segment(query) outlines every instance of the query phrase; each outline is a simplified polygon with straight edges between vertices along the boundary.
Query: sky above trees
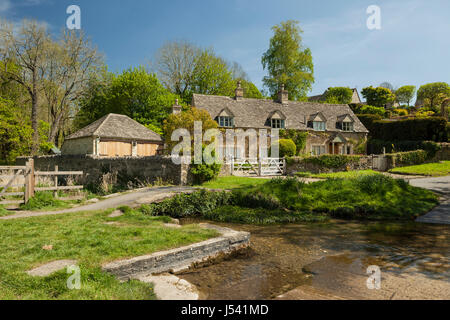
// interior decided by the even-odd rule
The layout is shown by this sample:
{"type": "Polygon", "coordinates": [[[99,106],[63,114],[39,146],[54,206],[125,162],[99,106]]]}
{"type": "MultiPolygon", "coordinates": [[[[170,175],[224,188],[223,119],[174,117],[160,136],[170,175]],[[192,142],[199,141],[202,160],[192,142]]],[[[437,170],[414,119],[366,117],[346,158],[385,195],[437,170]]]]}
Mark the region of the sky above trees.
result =
{"type": "Polygon", "coordinates": [[[45,23],[55,35],[64,27],[67,17],[66,8],[76,2],[82,9],[82,28],[104,54],[110,70],[119,72],[130,67],[149,63],[158,49],[167,41],[184,39],[203,47],[213,47],[216,53],[229,61],[235,61],[242,65],[252,81],[260,88],[265,74],[261,62],[262,54],[268,49],[272,26],[289,19],[300,21],[300,26],[304,31],[302,43],[312,51],[316,79],[311,95],[323,93],[328,87],[345,86],[363,88],[370,85],[376,86],[387,80],[396,87],[407,84],[419,86],[429,82],[444,81],[449,83],[450,67],[448,61],[450,24],[447,16],[450,11],[450,2],[446,0],[424,1],[380,0],[375,3],[371,0],[322,1],[298,0],[263,1],[243,0],[219,1],[131,1],[125,2],[117,0],[102,1],[30,0],[0,0],[0,16],[18,22],[24,18],[33,18],[45,23]],[[381,30],[367,30],[367,6],[377,4],[381,9],[381,30]]]}

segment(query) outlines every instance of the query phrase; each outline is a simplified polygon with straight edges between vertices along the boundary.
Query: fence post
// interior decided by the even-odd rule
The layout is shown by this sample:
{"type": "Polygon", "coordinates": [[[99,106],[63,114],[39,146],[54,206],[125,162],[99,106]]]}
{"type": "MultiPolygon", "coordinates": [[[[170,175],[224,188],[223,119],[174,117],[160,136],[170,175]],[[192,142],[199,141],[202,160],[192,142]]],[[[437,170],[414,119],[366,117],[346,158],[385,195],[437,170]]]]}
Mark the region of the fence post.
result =
{"type": "Polygon", "coordinates": [[[283,175],[286,175],[287,173],[287,163],[286,158],[283,158],[283,175]]]}
{"type": "Polygon", "coordinates": [[[24,174],[25,182],[25,188],[24,197],[25,205],[34,195],[35,180],[34,177],[34,161],[33,159],[29,159],[26,163],[25,176],[24,174]]]}
{"type": "Polygon", "coordinates": [[[258,176],[262,176],[262,160],[260,157],[258,160],[258,176]]]}
{"type": "MultiPolygon", "coordinates": [[[[54,182],[56,190],[54,192],[54,198],[57,198],[58,196],[58,189],[57,191],[58,185],[58,175],[56,174],[54,178],[54,182]]],[[[58,165],[55,165],[55,173],[58,173],[58,165]]]]}

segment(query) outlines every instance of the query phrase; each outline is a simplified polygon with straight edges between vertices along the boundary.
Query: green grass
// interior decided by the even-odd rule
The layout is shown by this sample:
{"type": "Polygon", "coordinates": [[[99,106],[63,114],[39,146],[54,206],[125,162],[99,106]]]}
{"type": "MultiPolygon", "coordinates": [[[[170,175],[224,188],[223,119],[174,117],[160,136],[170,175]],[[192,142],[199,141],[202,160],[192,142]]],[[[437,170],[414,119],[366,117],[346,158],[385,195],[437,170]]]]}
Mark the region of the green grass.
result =
{"type": "Polygon", "coordinates": [[[354,178],[340,179],[331,179],[310,184],[306,184],[296,179],[275,179],[262,185],[234,192],[234,204],[242,207],[253,208],[261,208],[273,210],[280,209],[288,210],[292,212],[314,214],[326,214],[332,217],[339,218],[364,219],[413,219],[429,211],[438,204],[437,196],[431,192],[420,188],[413,187],[403,180],[397,180],[381,175],[362,175],[354,178]]]}
{"type": "Polygon", "coordinates": [[[343,172],[327,173],[314,174],[307,172],[299,172],[295,174],[296,176],[301,177],[305,177],[321,179],[325,179],[346,178],[355,178],[360,176],[369,175],[373,175],[382,174],[378,172],[373,170],[360,170],[358,171],[347,171],[343,172]]]}
{"type": "Polygon", "coordinates": [[[259,208],[247,208],[236,206],[223,206],[203,215],[203,218],[220,222],[254,224],[262,225],[275,224],[293,223],[314,222],[322,222],[330,219],[325,215],[307,213],[293,212],[289,212],[280,209],[274,210],[259,208]]]}
{"type": "Polygon", "coordinates": [[[202,184],[202,187],[211,189],[215,189],[230,190],[235,189],[255,186],[263,184],[271,179],[254,178],[248,177],[239,177],[231,176],[229,177],[220,177],[214,180],[202,184]]]}
{"type": "Polygon", "coordinates": [[[10,215],[11,213],[11,212],[7,210],[1,205],[0,206],[0,217],[10,215]]]}
{"type": "Polygon", "coordinates": [[[388,172],[399,174],[413,175],[434,176],[445,176],[450,175],[450,161],[444,161],[441,163],[432,163],[413,166],[394,168],[388,172]]]}
{"type": "Polygon", "coordinates": [[[147,216],[129,209],[123,216],[115,218],[107,218],[112,209],[105,212],[82,213],[5,221],[0,221],[0,293],[0,299],[58,299],[62,300],[73,299],[155,299],[151,285],[135,281],[122,283],[113,276],[101,271],[101,265],[114,260],[142,255],[177,247],[208,239],[216,235],[215,231],[200,228],[194,225],[184,226],[180,229],[166,228],[161,224],[168,218],[147,216]],[[28,276],[25,271],[49,262],[62,259],[76,259],[81,270],[81,290],[70,290],[65,286],[69,275],[63,270],[43,278],[28,276]],[[45,245],[53,245],[53,250],[49,251],[41,249],[45,245]],[[117,225],[107,225],[106,222],[115,222],[117,225]]]}

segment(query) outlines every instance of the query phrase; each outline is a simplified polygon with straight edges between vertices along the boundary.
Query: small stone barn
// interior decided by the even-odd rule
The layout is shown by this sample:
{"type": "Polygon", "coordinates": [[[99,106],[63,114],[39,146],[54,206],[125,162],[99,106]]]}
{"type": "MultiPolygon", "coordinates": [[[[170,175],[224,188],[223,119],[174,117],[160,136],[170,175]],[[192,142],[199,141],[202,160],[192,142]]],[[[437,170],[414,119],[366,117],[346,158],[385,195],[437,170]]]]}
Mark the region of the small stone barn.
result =
{"type": "Polygon", "coordinates": [[[62,155],[87,155],[87,154],[106,157],[123,157],[130,156],[135,157],[154,156],[162,153],[164,145],[162,137],[134,120],[125,115],[115,114],[109,114],[67,137],[61,149],[62,155]]]}

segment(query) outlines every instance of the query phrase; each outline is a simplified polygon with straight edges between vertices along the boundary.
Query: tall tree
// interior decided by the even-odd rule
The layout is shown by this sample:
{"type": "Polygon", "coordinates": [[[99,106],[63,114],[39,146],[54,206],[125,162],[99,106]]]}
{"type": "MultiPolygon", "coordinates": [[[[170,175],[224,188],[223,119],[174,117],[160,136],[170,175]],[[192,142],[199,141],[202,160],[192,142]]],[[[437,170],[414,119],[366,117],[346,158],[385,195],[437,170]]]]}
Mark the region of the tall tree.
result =
{"type": "Polygon", "coordinates": [[[102,60],[96,49],[92,47],[90,41],[81,33],[74,31],[64,31],[59,42],[52,42],[49,46],[45,62],[41,67],[41,72],[44,76],[45,80],[43,86],[44,96],[49,109],[50,118],[50,131],[48,135],[48,141],[57,144],[57,138],[65,119],[71,114],[74,107],[74,103],[79,100],[86,89],[90,79],[93,74],[97,73],[102,65],[102,60]]]}
{"type": "Polygon", "coordinates": [[[407,86],[403,86],[397,89],[395,93],[396,97],[396,100],[400,103],[404,103],[408,105],[409,106],[414,96],[416,91],[416,87],[412,85],[405,85],[407,86]]]}
{"type": "Polygon", "coordinates": [[[176,41],[174,42],[168,42],[159,49],[156,55],[156,70],[163,85],[172,92],[183,98],[188,98],[191,93],[192,84],[194,77],[194,73],[198,60],[198,58],[201,54],[202,50],[191,43],[184,41],[176,41]]]}
{"type": "Polygon", "coordinates": [[[417,93],[417,99],[423,101],[427,107],[428,106],[432,108],[436,108],[442,104],[445,99],[450,97],[450,87],[447,83],[443,82],[436,82],[432,83],[426,84],[420,87],[417,93]]]}
{"type": "Polygon", "coordinates": [[[371,86],[363,89],[361,92],[363,96],[366,100],[368,104],[373,106],[380,107],[386,107],[386,105],[394,101],[395,100],[395,96],[389,89],[381,87],[379,87],[375,88],[371,86]]]}
{"type": "Polygon", "coordinates": [[[24,20],[19,29],[15,29],[12,24],[2,20],[0,27],[0,60],[4,62],[1,65],[0,75],[4,81],[14,81],[24,87],[30,96],[31,102],[31,120],[33,132],[33,142],[32,153],[37,154],[39,147],[38,116],[39,93],[42,88],[43,78],[43,66],[46,62],[47,52],[50,41],[50,37],[45,26],[33,21],[24,20]],[[17,69],[11,66],[17,66],[17,69]]]}
{"type": "Polygon", "coordinates": [[[283,83],[289,92],[290,100],[297,100],[304,99],[314,83],[314,69],[312,57],[310,49],[303,47],[301,33],[303,32],[299,26],[297,21],[290,20],[281,23],[272,28],[274,34],[270,41],[269,49],[263,54],[262,61],[263,67],[268,70],[268,76],[264,77],[263,81],[272,96],[274,97],[283,83]]]}
{"type": "Polygon", "coordinates": [[[89,94],[82,101],[81,109],[74,122],[78,128],[86,125],[109,113],[113,113],[124,114],[128,116],[155,131],[161,133],[162,124],[164,119],[170,114],[176,96],[163,87],[157,78],[155,74],[149,73],[142,67],[127,70],[118,76],[105,74],[105,79],[96,79],[90,82],[93,87],[88,90],[89,94]],[[100,83],[100,87],[96,86],[100,83]]]}

